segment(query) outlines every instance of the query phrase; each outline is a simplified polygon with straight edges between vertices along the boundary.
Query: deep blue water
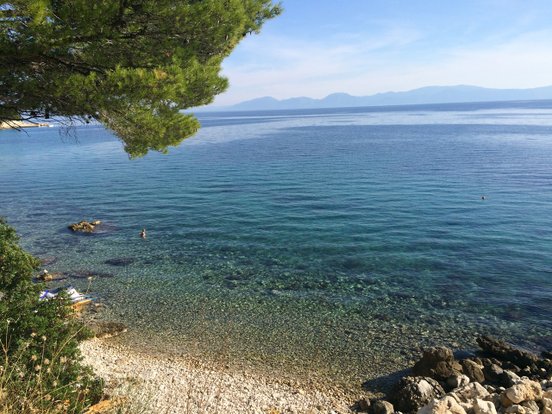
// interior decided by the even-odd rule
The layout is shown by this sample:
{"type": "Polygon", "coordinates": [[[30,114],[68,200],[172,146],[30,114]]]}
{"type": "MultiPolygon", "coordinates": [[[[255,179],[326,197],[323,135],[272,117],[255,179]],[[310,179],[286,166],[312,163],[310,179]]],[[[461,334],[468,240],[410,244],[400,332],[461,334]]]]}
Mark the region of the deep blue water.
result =
{"type": "MultiPolygon", "coordinates": [[[[477,333],[489,333],[536,350],[552,347],[552,102],[412,106],[408,107],[200,114],[203,130],[167,155],[153,153],[139,160],[129,160],[118,141],[100,126],[78,127],[69,135],[61,128],[28,129],[26,133],[0,130],[0,214],[19,230],[23,245],[39,257],[57,257],[49,271],[98,273],[91,290],[106,307],[102,317],[121,320],[131,326],[131,333],[121,340],[199,355],[223,356],[231,364],[280,368],[298,375],[320,372],[326,377],[354,382],[388,373],[415,358],[419,345],[444,344],[470,348],[477,333]],[[102,219],[104,232],[90,237],[71,234],[65,226],[80,219],[102,219]],[[104,262],[116,258],[127,258],[127,266],[114,266],[104,262]],[[143,226],[149,231],[146,242],[137,236],[143,226]]],[[[72,277],[68,281],[84,289],[87,280],[72,277]]]]}

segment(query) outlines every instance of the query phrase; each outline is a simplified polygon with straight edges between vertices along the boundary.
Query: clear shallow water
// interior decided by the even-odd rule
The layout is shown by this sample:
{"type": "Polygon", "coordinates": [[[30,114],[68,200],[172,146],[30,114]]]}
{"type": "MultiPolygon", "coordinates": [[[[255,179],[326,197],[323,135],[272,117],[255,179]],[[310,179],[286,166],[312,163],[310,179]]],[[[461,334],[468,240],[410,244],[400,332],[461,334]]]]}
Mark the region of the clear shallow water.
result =
{"type": "MultiPolygon", "coordinates": [[[[113,136],[98,126],[77,128],[78,142],[59,133],[58,128],[32,129],[26,134],[0,130],[0,214],[19,230],[23,245],[38,256],[58,258],[49,271],[99,273],[92,290],[107,307],[102,317],[120,320],[130,325],[130,334],[119,339],[143,347],[214,359],[226,365],[348,385],[379,377],[406,366],[421,346],[436,343],[470,348],[476,333],[490,333],[534,349],[552,347],[552,102],[507,104],[474,104],[388,108],[201,114],[202,132],[166,155],[154,154],[130,162],[113,136]],[[70,222],[95,218],[105,221],[104,232],[94,236],[71,235],[65,228],[70,222]],[[106,260],[124,258],[126,266],[107,265],[106,260]],[[142,227],[149,229],[146,242],[137,237],[142,227]]],[[[69,281],[84,289],[87,280],[75,278],[69,281]]]]}

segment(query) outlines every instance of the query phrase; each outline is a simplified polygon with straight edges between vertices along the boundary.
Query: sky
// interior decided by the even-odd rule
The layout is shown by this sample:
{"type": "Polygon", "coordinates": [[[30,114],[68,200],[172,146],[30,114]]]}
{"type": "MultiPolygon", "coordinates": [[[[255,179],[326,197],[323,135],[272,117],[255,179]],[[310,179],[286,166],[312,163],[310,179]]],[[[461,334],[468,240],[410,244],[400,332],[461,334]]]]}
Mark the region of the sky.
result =
{"type": "Polygon", "coordinates": [[[362,96],[391,91],[404,91],[431,85],[472,85],[494,88],[527,88],[552,85],[552,0],[282,0],[283,15],[266,22],[260,34],[245,38],[223,64],[223,75],[230,79],[230,88],[215,100],[214,106],[229,105],[259,97],[270,96],[280,99],[303,96],[322,98],[332,93],[341,92],[362,96]]]}

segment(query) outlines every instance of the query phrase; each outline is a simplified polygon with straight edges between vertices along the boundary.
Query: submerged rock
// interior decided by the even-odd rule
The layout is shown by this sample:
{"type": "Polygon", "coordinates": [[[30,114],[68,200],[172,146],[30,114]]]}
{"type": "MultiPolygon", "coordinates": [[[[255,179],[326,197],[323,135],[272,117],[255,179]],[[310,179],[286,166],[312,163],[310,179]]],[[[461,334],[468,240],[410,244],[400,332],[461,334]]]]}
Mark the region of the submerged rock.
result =
{"type": "Polygon", "coordinates": [[[43,266],[47,266],[52,264],[56,262],[58,259],[57,257],[53,256],[46,256],[48,257],[43,257],[39,258],[40,262],[43,266]]]}
{"type": "Polygon", "coordinates": [[[116,266],[127,266],[135,262],[137,260],[131,257],[123,257],[121,258],[115,258],[106,260],[104,263],[109,265],[116,266]]]}
{"type": "Polygon", "coordinates": [[[503,341],[487,336],[481,336],[476,340],[479,345],[485,352],[502,360],[508,361],[521,367],[529,366],[538,362],[539,358],[535,355],[529,352],[515,348],[503,341]]]}
{"type": "Polygon", "coordinates": [[[78,271],[73,271],[66,273],[66,276],[75,279],[100,278],[112,278],[116,276],[112,273],[104,272],[82,271],[76,270],[78,271]]]}
{"type": "Polygon", "coordinates": [[[88,322],[87,325],[97,338],[106,338],[118,335],[127,332],[127,326],[121,323],[115,322],[94,321],[92,322],[88,322]]]}

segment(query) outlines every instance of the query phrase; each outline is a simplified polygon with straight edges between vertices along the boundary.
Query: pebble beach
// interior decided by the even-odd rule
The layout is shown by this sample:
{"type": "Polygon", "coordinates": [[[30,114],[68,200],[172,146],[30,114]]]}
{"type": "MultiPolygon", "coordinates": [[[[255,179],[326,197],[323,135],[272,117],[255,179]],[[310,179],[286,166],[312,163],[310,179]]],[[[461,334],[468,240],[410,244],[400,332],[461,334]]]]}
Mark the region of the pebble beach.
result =
{"type": "Polygon", "coordinates": [[[112,397],[122,396],[129,401],[123,403],[139,412],[168,413],[283,413],[349,413],[353,402],[347,396],[327,390],[306,389],[290,382],[284,382],[242,372],[231,372],[223,367],[214,369],[199,362],[176,357],[157,354],[146,354],[121,345],[111,343],[109,339],[93,339],[82,343],[81,348],[85,364],[92,366],[95,372],[106,381],[108,394],[112,397]]]}

